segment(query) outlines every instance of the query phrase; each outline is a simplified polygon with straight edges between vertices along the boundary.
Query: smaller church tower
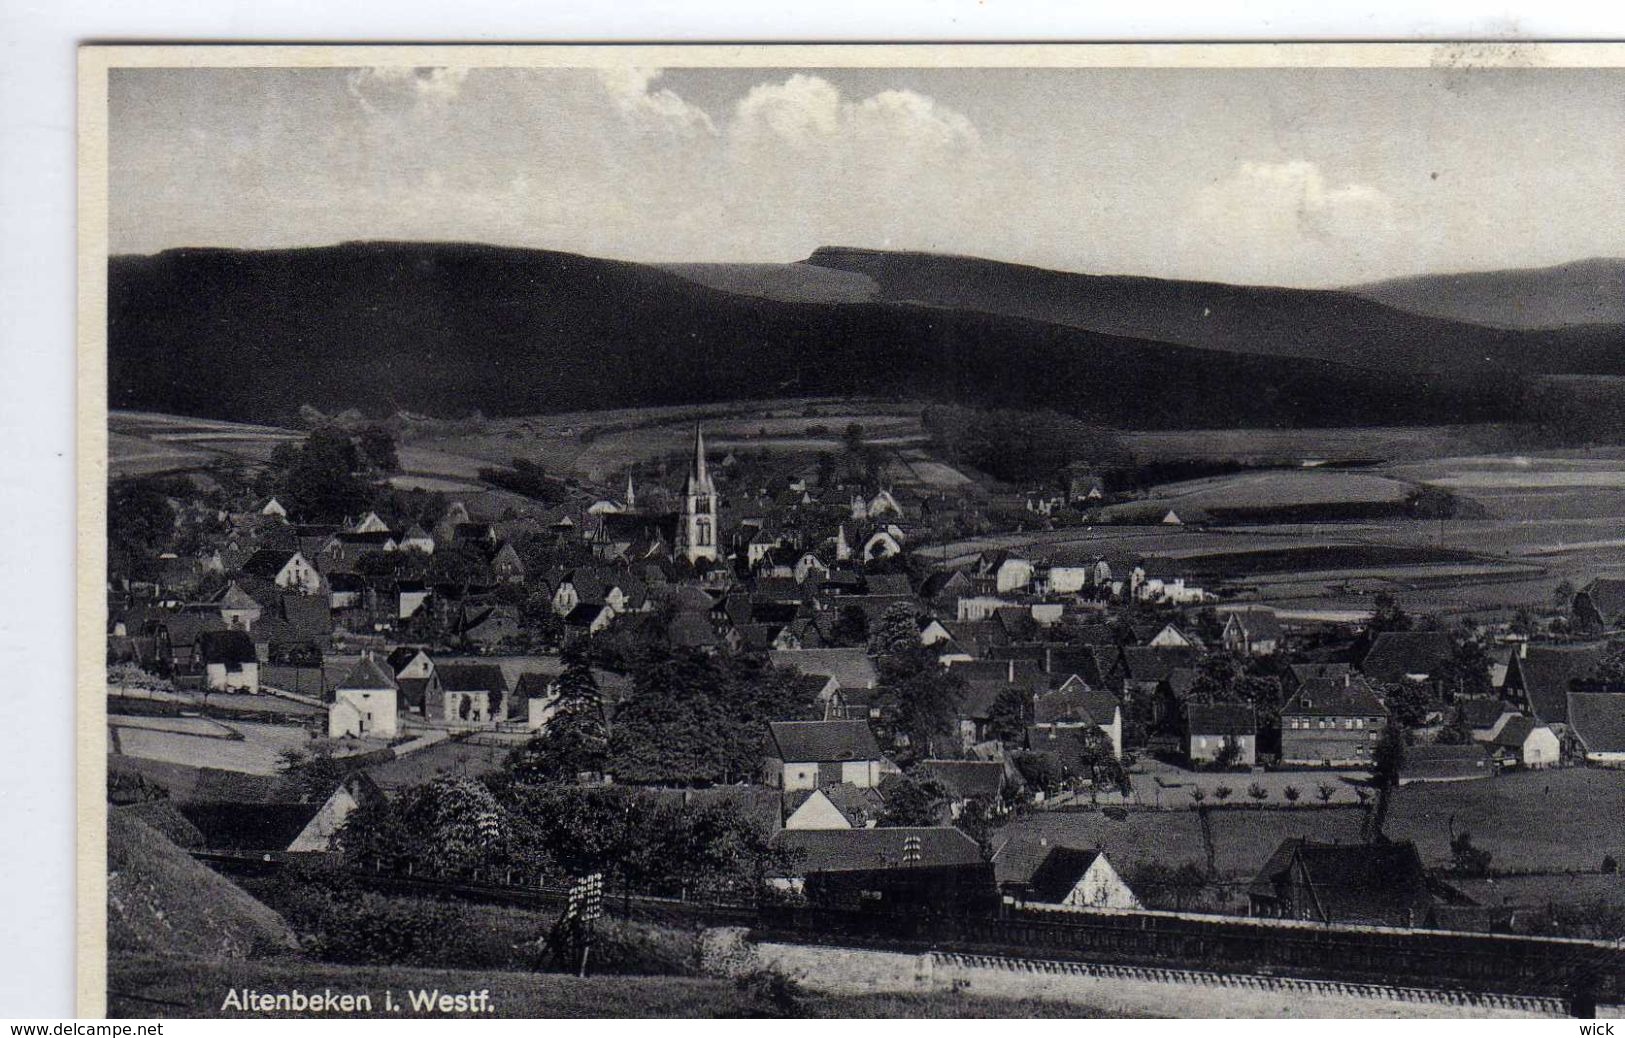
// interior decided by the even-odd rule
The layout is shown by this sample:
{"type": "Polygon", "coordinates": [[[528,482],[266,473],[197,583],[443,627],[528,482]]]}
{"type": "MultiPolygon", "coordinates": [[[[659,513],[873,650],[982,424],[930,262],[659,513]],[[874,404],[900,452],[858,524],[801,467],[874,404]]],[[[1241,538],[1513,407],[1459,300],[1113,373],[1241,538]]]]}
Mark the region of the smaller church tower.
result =
{"type": "Polygon", "coordinates": [[[626,511],[630,512],[636,510],[636,498],[632,472],[628,471],[624,504],[626,511]]]}
{"type": "Polygon", "coordinates": [[[694,456],[684,490],[683,506],[678,531],[678,554],[692,563],[705,559],[715,561],[719,558],[717,545],[718,537],[717,498],[714,484],[708,472],[703,431],[697,423],[694,444],[694,456]]]}

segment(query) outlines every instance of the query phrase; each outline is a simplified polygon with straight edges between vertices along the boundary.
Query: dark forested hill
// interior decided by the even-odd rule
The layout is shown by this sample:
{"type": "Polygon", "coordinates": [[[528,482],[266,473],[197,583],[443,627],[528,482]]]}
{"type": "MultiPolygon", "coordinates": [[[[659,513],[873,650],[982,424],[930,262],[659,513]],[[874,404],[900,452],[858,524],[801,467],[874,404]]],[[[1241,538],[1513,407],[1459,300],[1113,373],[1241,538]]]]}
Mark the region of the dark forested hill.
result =
{"type": "MultiPolygon", "coordinates": [[[[1527,373],[1625,374],[1625,323],[1606,327],[1501,328],[1468,322],[1467,286],[1456,307],[1401,309],[1353,291],[1290,289],[1136,277],[1082,275],[967,257],[843,248],[817,249],[806,263],[868,277],[877,287],[877,298],[1006,314],[1110,334],[1231,352],[1325,359],[1360,367],[1444,372],[1473,368],[1498,368],[1527,373]]],[[[1397,284],[1385,295],[1397,300],[1406,294],[1397,284]]]]}
{"type": "Polygon", "coordinates": [[[1089,330],[1021,310],[988,285],[962,299],[906,301],[929,294],[866,270],[884,289],[875,302],[802,302],[719,290],[659,268],[553,252],[431,243],[353,243],[334,247],[283,251],[182,250],[113,259],[109,274],[110,406],[243,420],[283,420],[306,402],[327,412],[353,407],[375,414],[401,409],[437,414],[508,414],[837,393],[881,394],[1002,406],[1049,407],[1134,428],[1461,423],[1500,416],[1510,401],[1497,378],[1455,370],[1423,373],[1355,367],[1332,359],[1204,348],[1089,330]]]}

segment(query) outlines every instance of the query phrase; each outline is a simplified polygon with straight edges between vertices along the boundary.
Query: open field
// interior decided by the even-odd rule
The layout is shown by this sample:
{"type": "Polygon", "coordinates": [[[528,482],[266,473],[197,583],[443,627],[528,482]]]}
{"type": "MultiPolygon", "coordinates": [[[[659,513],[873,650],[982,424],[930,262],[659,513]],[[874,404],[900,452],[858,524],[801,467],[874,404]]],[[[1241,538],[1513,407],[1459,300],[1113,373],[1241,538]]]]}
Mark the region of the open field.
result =
{"type": "Polygon", "coordinates": [[[300,433],[275,427],[241,424],[150,413],[114,411],[108,416],[110,473],[115,478],[190,470],[224,458],[255,462],[262,462],[277,444],[299,438],[300,433]]]}
{"type": "MultiPolygon", "coordinates": [[[[599,976],[582,979],[559,974],[394,967],[358,967],[289,960],[227,962],[143,957],[113,959],[108,965],[109,1017],[123,1018],[249,1016],[310,1016],[306,1014],[248,1014],[220,1009],[226,993],[234,988],[273,992],[329,990],[369,995],[376,1012],[351,1015],[381,1016],[385,990],[403,1003],[409,989],[447,993],[491,991],[492,1018],[732,1018],[769,1015],[775,1009],[730,980],[669,976],[599,976]]],[[[803,995],[792,1015],[825,1018],[1012,1018],[1033,1017],[1088,1018],[1108,1015],[1089,1006],[1050,1000],[1000,998],[943,992],[926,994],[803,995]]],[[[426,1016],[404,1004],[395,1017],[426,1016]]]]}
{"type": "Polygon", "coordinates": [[[1455,426],[1340,428],[1189,430],[1130,432],[1123,434],[1124,443],[1142,460],[1198,459],[1229,460],[1257,463],[1284,462],[1288,463],[1381,460],[1395,461],[1433,458],[1449,453],[1471,453],[1511,448],[1510,434],[1494,426],[1455,426]]]}
{"type": "Polygon", "coordinates": [[[1109,506],[1101,511],[1108,522],[1153,513],[1159,517],[1168,510],[1199,513],[1214,509],[1259,509],[1301,506],[1372,505],[1397,504],[1415,491],[1413,485],[1365,470],[1304,468],[1249,471],[1159,485],[1146,498],[1109,506]]]}
{"type": "MultiPolygon", "coordinates": [[[[194,767],[209,767],[252,774],[269,775],[280,772],[282,752],[310,746],[314,729],[294,726],[235,722],[228,724],[202,719],[113,716],[108,720],[113,752],[131,757],[194,767]],[[207,730],[178,729],[177,725],[194,722],[210,726],[207,730]],[[224,736],[219,728],[241,735],[240,739],[224,736]]],[[[334,745],[335,753],[361,752],[382,747],[383,743],[346,740],[334,745]]]]}
{"type": "Polygon", "coordinates": [[[1395,838],[1415,840],[1426,864],[1441,865],[1450,861],[1449,841],[1453,832],[1471,831],[1475,845],[1493,852],[1491,868],[1522,870],[1598,869],[1605,854],[1625,862],[1625,772],[1596,769],[1567,769],[1550,771],[1508,773],[1489,780],[1442,784],[1422,783],[1401,788],[1395,796],[1386,831],[1395,838]]]}

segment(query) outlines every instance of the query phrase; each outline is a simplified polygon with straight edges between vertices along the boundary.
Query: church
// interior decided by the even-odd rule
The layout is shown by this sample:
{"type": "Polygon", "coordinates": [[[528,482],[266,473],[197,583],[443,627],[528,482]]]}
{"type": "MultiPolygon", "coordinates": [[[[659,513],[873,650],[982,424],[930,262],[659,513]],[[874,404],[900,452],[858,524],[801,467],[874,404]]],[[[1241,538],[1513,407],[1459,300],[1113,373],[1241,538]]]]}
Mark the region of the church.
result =
{"type": "Polygon", "coordinates": [[[695,564],[721,561],[718,493],[708,465],[703,429],[696,424],[692,456],[677,512],[653,513],[637,506],[635,489],[629,475],[624,510],[599,512],[588,540],[599,558],[645,558],[668,555],[695,564]]]}

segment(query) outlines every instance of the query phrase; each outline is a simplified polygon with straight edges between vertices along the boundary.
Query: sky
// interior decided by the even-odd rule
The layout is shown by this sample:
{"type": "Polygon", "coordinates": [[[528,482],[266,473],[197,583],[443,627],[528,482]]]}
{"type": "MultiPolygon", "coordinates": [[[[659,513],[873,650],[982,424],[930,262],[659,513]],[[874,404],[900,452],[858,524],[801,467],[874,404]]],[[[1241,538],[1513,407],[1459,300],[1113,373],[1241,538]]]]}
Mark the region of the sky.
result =
{"type": "Polygon", "coordinates": [[[193,246],[276,248],[372,239],[477,241],[655,262],[793,262],[826,244],[951,252],[1087,273],[1130,274],[1304,287],[1346,285],[1411,274],[1542,266],[1625,251],[1625,70],[1288,69],[357,69],[117,69],[110,80],[110,244],[115,255],[193,246]]]}

